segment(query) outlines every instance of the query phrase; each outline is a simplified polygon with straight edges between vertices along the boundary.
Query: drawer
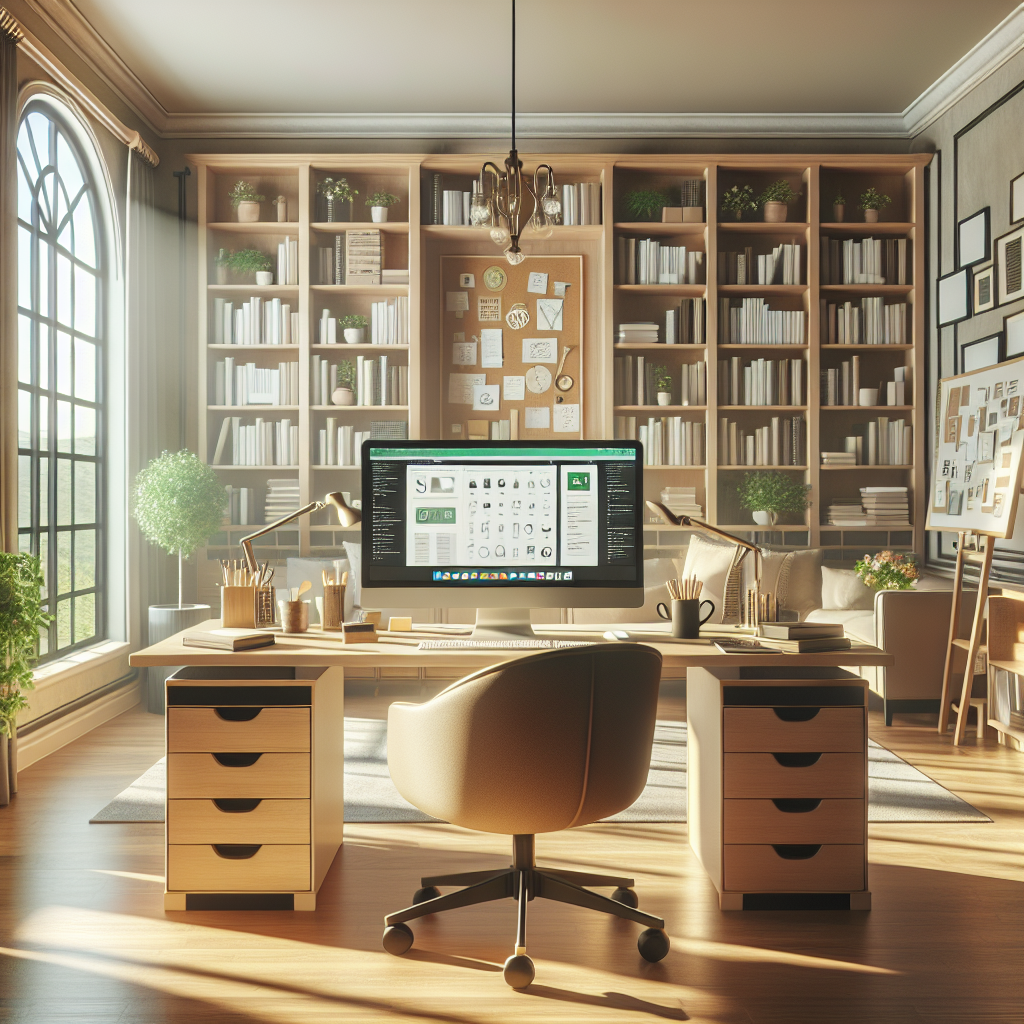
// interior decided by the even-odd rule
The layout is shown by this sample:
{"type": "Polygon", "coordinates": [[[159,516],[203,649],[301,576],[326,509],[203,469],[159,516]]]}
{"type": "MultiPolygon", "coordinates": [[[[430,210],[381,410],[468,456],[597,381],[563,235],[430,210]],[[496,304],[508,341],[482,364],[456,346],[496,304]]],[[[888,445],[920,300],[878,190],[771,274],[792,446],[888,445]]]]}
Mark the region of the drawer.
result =
{"type": "Polygon", "coordinates": [[[238,753],[192,753],[179,752],[167,754],[167,790],[169,799],[221,798],[308,799],[310,795],[310,757],[309,753],[279,752],[247,755],[238,753]]]}
{"type": "Polygon", "coordinates": [[[864,750],[864,711],[859,708],[837,707],[726,707],[724,711],[724,750],[731,752],[800,752],[805,751],[858,752],[864,750]]]}
{"type": "Polygon", "coordinates": [[[310,804],[308,800],[263,800],[253,799],[201,800],[171,799],[167,805],[167,841],[171,844],[212,844],[219,843],[252,844],[308,844],[310,840],[310,804]]]}
{"type": "Polygon", "coordinates": [[[168,707],[167,712],[167,750],[175,752],[251,752],[310,751],[310,707],[243,707],[226,706],[222,707],[168,707]]]}
{"type": "Polygon", "coordinates": [[[849,799],[760,800],[754,799],[728,799],[724,801],[723,824],[723,841],[727,844],[790,844],[813,843],[838,844],[863,844],[865,840],[865,805],[863,800],[849,799]]]}
{"type": "Polygon", "coordinates": [[[244,891],[308,891],[310,887],[310,845],[266,845],[255,847],[238,846],[216,847],[209,845],[169,845],[167,859],[167,889],[173,891],[212,891],[221,892],[244,891]]]}
{"type": "Polygon", "coordinates": [[[728,753],[724,754],[723,791],[724,798],[832,798],[863,799],[865,768],[864,753],[825,752],[821,753],[728,753]]]}
{"type": "Polygon", "coordinates": [[[866,888],[865,846],[857,844],[776,848],[772,845],[724,845],[724,886],[726,890],[744,892],[862,891],[866,888]]]}

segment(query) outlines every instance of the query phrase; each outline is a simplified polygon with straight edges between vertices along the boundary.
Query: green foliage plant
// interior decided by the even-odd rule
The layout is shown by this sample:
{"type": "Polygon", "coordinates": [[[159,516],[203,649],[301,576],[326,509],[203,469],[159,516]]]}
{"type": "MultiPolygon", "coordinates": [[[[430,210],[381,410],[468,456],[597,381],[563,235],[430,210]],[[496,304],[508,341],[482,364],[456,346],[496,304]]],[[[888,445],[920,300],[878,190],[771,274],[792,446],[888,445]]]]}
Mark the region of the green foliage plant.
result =
{"type": "Polygon", "coordinates": [[[386,191],[377,191],[365,200],[365,205],[372,207],[381,207],[388,208],[400,202],[399,197],[386,191]]]}
{"type": "Polygon", "coordinates": [[[165,451],[138,474],[135,480],[132,498],[132,513],[144,537],[179,559],[179,609],[183,603],[183,561],[221,529],[226,502],[225,489],[215,472],[190,451],[182,450],[174,453],[165,451]]]}
{"type": "Polygon", "coordinates": [[[892,201],[889,196],[879,192],[873,187],[869,187],[860,195],[859,208],[862,210],[880,210],[886,208],[891,205],[892,201]]]}
{"type": "Polygon", "coordinates": [[[355,383],[356,369],[355,363],[350,360],[345,360],[338,364],[336,380],[336,387],[354,390],[355,383]]]}
{"type": "Polygon", "coordinates": [[[661,209],[669,204],[669,197],[663,190],[646,188],[629,191],[625,197],[625,205],[631,220],[637,221],[651,220],[661,209]]]}
{"type": "Polygon", "coordinates": [[[883,590],[908,590],[914,586],[919,576],[919,572],[913,558],[887,550],[872,555],[865,554],[863,558],[855,563],[856,574],[867,586],[876,591],[883,590]]]}
{"type": "Polygon", "coordinates": [[[757,205],[762,206],[766,203],[773,202],[789,203],[798,198],[801,193],[795,192],[786,179],[779,179],[766,186],[757,200],[757,205]]]}
{"type": "Polygon", "coordinates": [[[834,206],[846,206],[846,200],[842,192],[843,191],[838,191],[835,197],[832,202],[834,206]]]}
{"type": "Polygon", "coordinates": [[[781,472],[769,472],[746,473],[742,482],[737,488],[740,498],[741,507],[749,510],[773,512],[777,514],[792,513],[803,514],[809,503],[807,496],[810,486],[781,472]]]}
{"type": "Polygon", "coordinates": [[[240,202],[264,202],[266,197],[257,193],[254,185],[241,179],[234,185],[229,193],[229,197],[233,208],[237,208],[240,202]]]}
{"type": "Polygon", "coordinates": [[[753,188],[748,185],[738,186],[734,185],[729,189],[725,190],[722,196],[721,204],[722,210],[740,212],[757,209],[757,203],[754,198],[753,188]]]}
{"type": "Polygon", "coordinates": [[[41,594],[44,582],[39,558],[26,553],[0,553],[0,735],[12,735],[17,714],[29,704],[23,692],[34,687],[32,665],[35,660],[40,631],[46,628],[53,617],[42,609],[41,594]]]}
{"type": "Polygon", "coordinates": [[[359,314],[350,314],[338,318],[339,326],[343,329],[360,329],[368,326],[369,321],[366,316],[359,314]]]}
{"type": "Polygon", "coordinates": [[[652,373],[656,388],[658,392],[672,392],[673,380],[671,373],[666,366],[660,365],[652,365],[652,373]]]}
{"type": "Polygon", "coordinates": [[[273,268],[273,261],[271,257],[256,249],[246,249],[238,251],[230,252],[218,257],[218,262],[232,270],[238,273],[253,273],[269,271],[273,268]]]}
{"type": "Polygon", "coordinates": [[[318,193],[325,198],[343,202],[351,199],[359,194],[357,190],[351,187],[344,176],[337,179],[330,177],[326,177],[318,183],[317,188],[318,193]]]}

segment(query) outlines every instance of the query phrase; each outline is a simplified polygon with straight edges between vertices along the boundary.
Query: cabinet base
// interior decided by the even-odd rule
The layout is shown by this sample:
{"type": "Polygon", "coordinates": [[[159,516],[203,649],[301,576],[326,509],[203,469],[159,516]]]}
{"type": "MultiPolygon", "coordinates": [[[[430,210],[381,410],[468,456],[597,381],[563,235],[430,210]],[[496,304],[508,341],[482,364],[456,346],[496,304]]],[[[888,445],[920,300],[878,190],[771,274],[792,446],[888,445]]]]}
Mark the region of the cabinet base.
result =
{"type": "Polygon", "coordinates": [[[719,892],[720,910],[871,910],[871,891],[855,892],[769,892],[747,893],[719,892]]]}
{"type": "Polygon", "coordinates": [[[206,893],[164,892],[164,911],[232,910],[263,911],[269,910],[312,911],[316,910],[316,892],[282,893],[255,892],[237,893],[206,893]]]}

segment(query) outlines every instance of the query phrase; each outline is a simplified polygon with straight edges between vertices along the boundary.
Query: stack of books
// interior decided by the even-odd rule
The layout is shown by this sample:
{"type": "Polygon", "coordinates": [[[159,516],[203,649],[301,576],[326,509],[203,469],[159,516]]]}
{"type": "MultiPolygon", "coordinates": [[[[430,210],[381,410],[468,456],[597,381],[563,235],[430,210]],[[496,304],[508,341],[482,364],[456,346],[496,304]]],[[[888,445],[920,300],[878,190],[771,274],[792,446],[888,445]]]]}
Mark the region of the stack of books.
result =
{"type": "Polygon", "coordinates": [[[696,502],[696,487],[668,486],[661,491],[660,500],[672,513],[678,516],[702,517],[702,507],[696,502]]]}
{"type": "Polygon", "coordinates": [[[773,248],[770,253],[754,255],[752,247],[747,247],[741,252],[723,251],[718,253],[718,284],[796,285],[802,283],[802,247],[798,244],[785,243],[773,248]]]}
{"type": "Polygon", "coordinates": [[[601,185],[597,182],[580,182],[561,185],[562,201],[562,224],[567,225],[597,225],[602,223],[601,210],[601,185]]]}
{"type": "Polygon", "coordinates": [[[328,416],[326,420],[326,427],[318,431],[319,448],[318,453],[318,464],[322,466],[358,466],[361,462],[360,457],[362,442],[370,436],[370,431],[356,431],[352,424],[337,426],[337,418],[328,416]]]}
{"type": "Polygon", "coordinates": [[[875,239],[869,237],[861,240],[831,238],[823,234],[820,238],[820,283],[824,285],[863,284],[907,284],[907,239],[899,238],[875,239]]]}
{"type": "Polygon", "coordinates": [[[613,422],[615,440],[640,440],[644,451],[644,465],[703,466],[706,459],[705,430],[703,422],[686,419],[680,416],[650,417],[639,423],[637,416],[615,415],[613,422]]]}
{"type": "Polygon", "coordinates": [[[742,357],[735,356],[727,360],[719,360],[718,386],[719,404],[756,406],[775,405],[803,405],[802,375],[803,359],[754,359],[743,365],[742,357]]]}
{"type": "Polygon", "coordinates": [[[410,282],[410,273],[408,268],[399,268],[391,269],[383,268],[381,274],[383,285],[408,285],[410,282]]]}
{"type": "Polygon", "coordinates": [[[860,357],[855,355],[849,361],[842,361],[839,367],[821,370],[821,404],[829,406],[854,406],[858,404],[860,384],[860,357]]]}
{"type": "Polygon", "coordinates": [[[847,638],[842,624],[819,623],[815,622],[771,623],[766,622],[759,625],[759,641],[762,645],[787,653],[829,652],[848,649],[852,646],[851,641],[847,638]]]}
{"type": "Polygon", "coordinates": [[[617,338],[618,344],[642,343],[647,344],[659,342],[658,325],[652,322],[633,322],[631,323],[620,323],[617,338]]]}
{"type": "Polygon", "coordinates": [[[299,335],[299,313],[293,312],[290,304],[282,302],[280,298],[265,299],[255,296],[237,306],[221,298],[214,298],[213,306],[212,345],[280,345],[297,344],[299,335]]]}
{"type": "Polygon", "coordinates": [[[265,521],[270,523],[298,510],[300,506],[299,482],[297,478],[293,479],[285,478],[283,479],[268,479],[265,502],[265,521]]]}
{"type": "Polygon", "coordinates": [[[253,361],[236,367],[234,358],[229,357],[215,363],[214,406],[274,405],[299,405],[298,362],[280,362],[277,368],[258,367],[253,361]]]}
{"type": "Polygon", "coordinates": [[[857,464],[856,453],[847,451],[839,452],[829,452],[823,451],[821,454],[822,466],[851,466],[857,464]]]}
{"type": "Polygon", "coordinates": [[[380,229],[348,230],[345,237],[345,284],[380,284],[383,259],[380,229]]]}
{"type": "Polygon", "coordinates": [[[802,345],[805,341],[806,314],[803,310],[770,309],[764,298],[744,298],[736,305],[727,297],[719,299],[719,343],[724,344],[787,344],[802,345]]]}
{"type": "Polygon", "coordinates": [[[700,250],[689,250],[684,246],[667,245],[655,239],[638,239],[621,236],[617,239],[617,267],[619,283],[633,285],[678,284],[700,284],[705,282],[704,252],[700,250]]]}
{"type": "Polygon", "coordinates": [[[246,629],[230,628],[218,628],[207,632],[197,632],[188,634],[182,638],[182,645],[216,650],[241,651],[256,649],[276,644],[274,633],[258,632],[246,629]]]}
{"type": "Polygon", "coordinates": [[[845,527],[869,526],[860,502],[846,499],[836,499],[827,508],[828,525],[845,527]]]}
{"type": "Polygon", "coordinates": [[[909,526],[908,488],[904,486],[878,487],[861,487],[861,501],[866,518],[865,525],[886,526],[909,526]]]}
{"type": "Polygon", "coordinates": [[[719,423],[718,457],[719,465],[742,466],[803,466],[806,438],[802,413],[789,418],[771,416],[769,425],[757,428],[752,433],[735,421],[721,416],[719,423]]]}

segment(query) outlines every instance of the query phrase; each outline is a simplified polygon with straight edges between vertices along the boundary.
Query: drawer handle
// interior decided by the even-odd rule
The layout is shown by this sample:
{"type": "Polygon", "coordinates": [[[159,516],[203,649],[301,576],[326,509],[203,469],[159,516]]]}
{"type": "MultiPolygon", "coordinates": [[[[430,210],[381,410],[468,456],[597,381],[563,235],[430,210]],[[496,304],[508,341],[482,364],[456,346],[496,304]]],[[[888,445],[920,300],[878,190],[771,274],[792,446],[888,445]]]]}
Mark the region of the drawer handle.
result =
{"type": "Polygon", "coordinates": [[[785,722],[804,722],[812,720],[818,714],[820,709],[816,707],[774,707],[773,710],[776,717],[785,722]]]}
{"type": "Polygon", "coordinates": [[[212,800],[217,807],[221,812],[232,813],[245,813],[253,811],[258,807],[262,800],[257,798],[221,798],[212,800]]]}
{"type": "Polygon", "coordinates": [[[218,717],[224,721],[237,722],[246,722],[254,720],[262,711],[263,707],[248,707],[240,706],[238,707],[218,707],[214,709],[218,717]]]}
{"type": "Polygon", "coordinates": [[[240,860],[250,859],[255,856],[261,848],[261,844],[252,845],[234,844],[214,844],[213,848],[217,855],[223,859],[240,860]]]}
{"type": "Polygon", "coordinates": [[[805,798],[772,798],[772,802],[778,810],[784,813],[807,813],[812,812],[818,808],[821,802],[821,799],[805,798]]]}
{"type": "Polygon", "coordinates": [[[775,852],[780,858],[788,860],[807,860],[812,858],[818,853],[821,848],[821,844],[772,844],[775,852]]]}
{"type": "Polygon", "coordinates": [[[212,755],[220,765],[227,767],[250,767],[256,763],[262,755],[262,753],[213,753],[212,755]]]}
{"type": "Polygon", "coordinates": [[[773,753],[772,755],[778,764],[783,767],[792,768],[803,768],[812,766],[817,763],[821,756],[821,753],[773,753]]]}

